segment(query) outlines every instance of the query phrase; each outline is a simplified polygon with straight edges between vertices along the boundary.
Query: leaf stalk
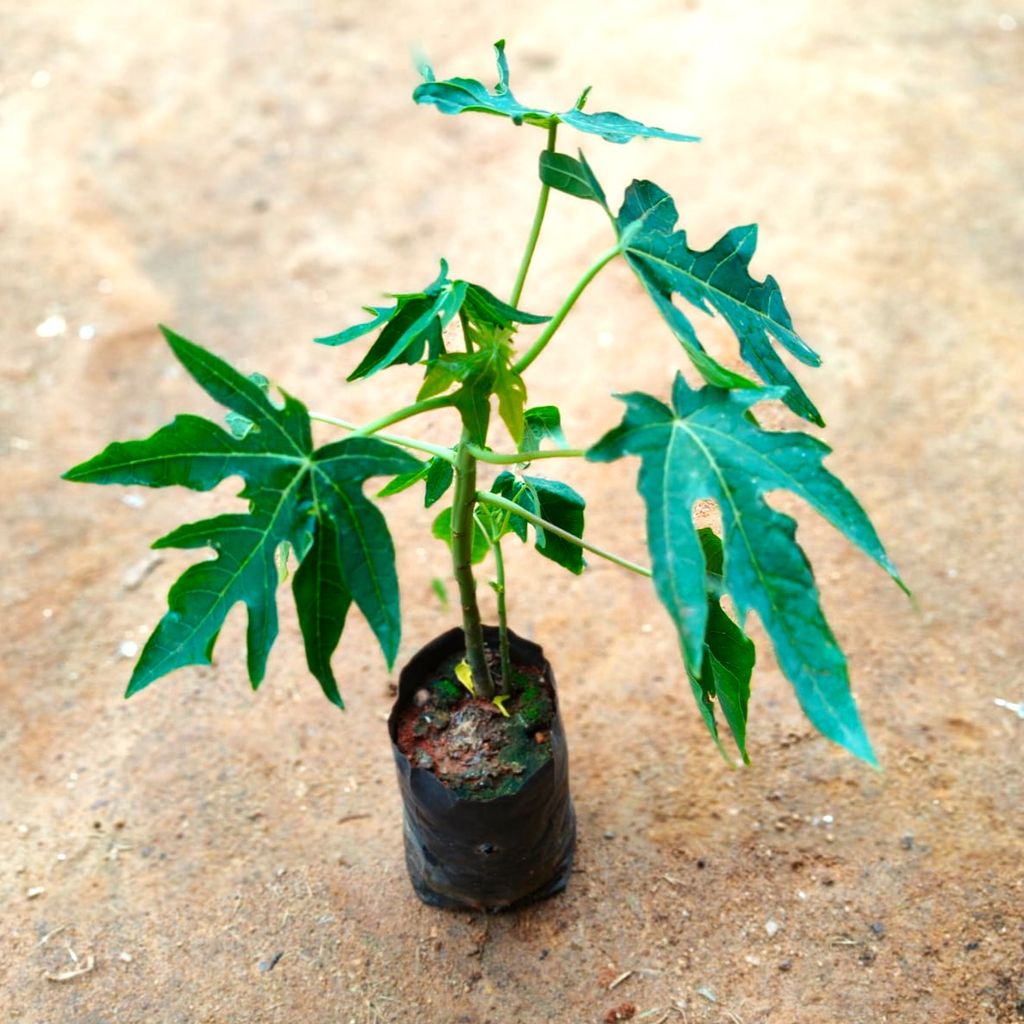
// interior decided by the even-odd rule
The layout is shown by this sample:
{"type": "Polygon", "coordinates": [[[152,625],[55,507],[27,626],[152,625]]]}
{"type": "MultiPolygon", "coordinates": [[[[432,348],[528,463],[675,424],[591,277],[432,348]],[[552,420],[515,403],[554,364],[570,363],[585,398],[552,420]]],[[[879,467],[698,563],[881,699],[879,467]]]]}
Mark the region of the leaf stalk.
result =
{"type": "MultiPolygon", "coordinates": [[[[530,233],[510,298],[510,304],[514,307],[518,306],[535,250],[537,246],[541,229],[546,212],[550,191],[550,186],[542,183],[530,233]]],[[[547,152],[554,152],[555,148],[558,122],[554,121],[548,126],[547,152]]]]}
{"type": "Polygon", "coordinates": [[[374,434],[388,426],[406,419],[431,411],[451,406],[453,400],[448,396],[439,396],[412,403],[354,430],[354,436],[368,436],[374,434]]]}
{"type": "Polygon", "coordinates": [[[558,458],[578,458],[586,455],[585,450],[579,449],[564,449],[545,451],[537,451],[510,453],[499,453],[488,450],[475,445],[469,445],[472,454],[478,461],[496,465],[511,465],[526,464],[536,460],[558,458]]]}
{"type": "Polygon", "coordinates": [[[491,544],[495,562],[495,588],[497,599],[497,610],[499,633],[499,647],[501,670],[502,691],[506,693],[510,692],[512,674],[507,616],[506,595],[505,567],[501,543],[501,539],[494,539],[491,544]]]}
{"type": "Polygon", "coordinates": [[[500,508],[521,517],[534,526],[568,541],[587,551],[637,574],[648,578],[652,577],[652,570],[590,543],[534,514],[502,496],[491,492],[481,491],[476,493],[476,499],[485,504],[500,508]]]}
{"type": "Polygon", "coordinates": [[[621,252],[621,245],[618,244],[602,253],[587,270],[574,287],[546,327],[526,353],[515,363],[513,368],[517,374],[522,374],[541,353],[553,337],[582,293],[598,273],[621,252]]]}
{"type": "MultiPolygon", "coordinates": [[[[404,447],[433,455],[455,466],[456,458],[454,451],[450,448],[403,436],[375,430],[374,435],[381,440],[404,447]]],[[[353,422],[321,413],[309,412],[310,419],[339,427],[354,432],[354,434],[362,436],[363,430],[353,422]]]]}

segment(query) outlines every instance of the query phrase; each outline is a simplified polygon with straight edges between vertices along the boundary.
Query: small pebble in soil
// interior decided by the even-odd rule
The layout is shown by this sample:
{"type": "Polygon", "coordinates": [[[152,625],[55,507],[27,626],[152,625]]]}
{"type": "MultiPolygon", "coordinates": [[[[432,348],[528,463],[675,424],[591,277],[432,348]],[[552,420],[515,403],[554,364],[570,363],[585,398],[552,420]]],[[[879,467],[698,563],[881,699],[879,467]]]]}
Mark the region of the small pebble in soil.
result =
{"type": "Polygon", "coordinates": [[[603,838],[606,840],[611,840],[615,838],[616,834],[614,831],[609,829],[603,832],[603,838]]]}
{"type": "Polygon", "coordinates": [[[269,958],[259,962],[258,969],[260,973],[265,973],[274,969],[274,968],[284,955],[284,951],[277,951],[269,958]]]}
{"type": "Polygon", "coordinates": [[[59,315],[51,315],[38,324],[35,330],[36,335],[41,338],[52,338],[57,337],[65,333],[67,326],[65,318],[59,315]]]}
{"type": "Polygon", "coordinates": [[[782,972],[787,972],[792,969],[793,963],[791,958],[785,958],[778,963],[778,970],[782,972]]]}
{"type": "Polygon", "coordinates": [[[769,938],[773,938],[780,930],[781,926],[777,921],[769,919],[765,924],[765,930],[769,938]]]}
{"type": "Polygon", "coordinates": [[[900,844],[903,850],[912,850],[914,846],[914,837],[913,833],[907,832],[901,837],[900,844]]]}
{"type": "Polygon", "coordinates": [[[978,950],[980,947],[980,942],[976,941],[972,941],[967,943],[966,943],[964,947],[965,951],[972,952],[978,950]]]}
{"type": "Polygon", "coordinates": [[[626,1002],[619,1005],[608,1010],[604,1016],[605,1024],[615,1024],[615,1022],[631,1020],[636,1012],[636,1004],[626,1002]]]}
{"type": "Polygon", "coordinates": [[[884,937],[886,930],[884,924],[881,922],[876,921],[871,923],[869,927],[872,933],[879,938],[884,937]]]}

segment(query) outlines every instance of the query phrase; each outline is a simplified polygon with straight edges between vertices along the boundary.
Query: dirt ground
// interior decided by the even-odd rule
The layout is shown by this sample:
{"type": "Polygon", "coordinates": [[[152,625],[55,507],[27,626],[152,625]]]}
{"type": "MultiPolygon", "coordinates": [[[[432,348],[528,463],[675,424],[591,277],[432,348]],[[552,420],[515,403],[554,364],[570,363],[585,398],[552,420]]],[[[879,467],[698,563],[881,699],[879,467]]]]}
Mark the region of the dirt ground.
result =
{"type": "MultiPolygon", "coordinates": [[[[600,1022],[614,1006],[634,1005],[636,1022],[975,1024],[1024,1020],[1024,722],[993,700],[1024,701],[1022,605],[1024,145],[1024,8],[981,2],[657,1],[514,5],[317,2],[0,0],[0,374],[2,684],[0,698],[0,1016],[2,1024],[211,1024],[600,1022]],[[399,805],[385,728],[390,678],[364,624],[353,616],[336,660],[349,712],[335,713],[307,675],[289,597],[282,591],[282,634],[258,695],[245,684],[242,616],[231,616],[213,668],[183,671],[124,703],[132,651],[163,612],[166,590],[191,553],[148,554],[148,543],[181,521],[236,507],[233,482],[208,495],[70,486],[57,474],[112,439],[146,435],[180,411],[214,412],[174,362],[153,325],[160,321],[292,390],[312,407],[361,421],[415,393],[413,373],[342,383],[360,352],[318,350],[308,339],[350,324],[381,291],[421,287],[446,255],[456,272],[507,294],[533,209],[539,133],[483,117],[446,118],[410,103],[412,46],[423,48],[443,74],[493,75],[489,43],[506,35],[515,85],[525,98],[567,105],[592,81],[592,105],[705,136],[701,146],[580,141],[613,197],[635,175],[670,189],[693,239],[705,246],[734,224],[762,225],[755,272],[778,277],[800,331],[823,354],[824,368],[801,376],[828,419],[833,466],[862,498],[918,599],[914,609],[887,579],[808,512],[801,528],[884,770],[877,774],[811,733],[769,654],[762,650],[752,705],[752,768],[730,772],[709,744],[682,677],[671,626],[644,580],[598,564],[578,579],[520,549],[508,555],[514,628],[544,644],[559,677],[581,831],[577,872],[563,897],[511,916],[448,915],[418,905],[403,874],[399,805]]],[[[589,444],[619,417],[611,390],[662,389],[683,357],[623,266],[606,270],[531,373],[531,402],[559,402],[572,443],[589,444]]],[[[405,603],[403,659],[453,622],[430,590],[446,559],[413,492],[388,500],[405,603]]],[[[598,210],[556,195],[524,305],[549,312],[608,237],[598,210]]],[[[642,510],[625,467],[570,465],[565,477],[587,496],[590,538],[643,559],[642,510]]],[[[436,441],[452,436],[444,418],[408,428],[436,441]]]]}

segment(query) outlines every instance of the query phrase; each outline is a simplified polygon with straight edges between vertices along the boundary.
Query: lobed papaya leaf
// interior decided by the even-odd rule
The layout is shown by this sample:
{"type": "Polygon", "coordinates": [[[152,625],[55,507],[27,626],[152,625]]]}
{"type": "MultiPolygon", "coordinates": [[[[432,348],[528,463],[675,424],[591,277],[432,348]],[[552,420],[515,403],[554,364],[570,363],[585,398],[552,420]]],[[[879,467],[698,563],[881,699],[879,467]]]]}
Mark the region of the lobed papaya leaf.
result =
{"type": "MultiPolygon", "coordinates": [[[[765,503],[765,492],[786,488],[806,501],[903,585],[864,511],[843,484],[821,465],[830,449],[818,440],[802,433],[764,431],[745,414],[759,400],[780,397],[779,389],[728,391],[708,386],[692,391],[680,374],[675,381],[671,407],[641,392],[620,396],[628,408],[622,421],[586,453],[592,461],[612,461],[627,455],[641,456],[638,489],[647,507],[647,530],[656,591],[676,625],[688,673],[700,681],[711,614],[706,594],[707,559],[690,513],[697,500],[714,499],[721,510],[724,536],[724,587],[736,606],[740,629],[749,611],[756,611],[772,641],[782,670],[792,684],[806,714],[821,732],[871,764],[876,762],[850,691],[846,661],[823,615],[810,565],[795,538],[795,521],[765,503]]],[[[741,682],[742,661],[711,652],[741,682]]],[[[736,652],[746,648],[720,620],[715,625],[736,652]]],[[[740,694],[730,726],[740,733],[740,694]]]]}
{"type": "Polygon", "coordinates": [[[492,91],[478,80],[460,77],[439,81],[429,64],[422,60],[419,69],[424,80],[412,93],[415,103],[433,105],[444,114],[458,114],[466,112],[480,112],[509,118],[517,125],[528,124],[546,129],[561,122],[582,132],[599,136],[607,141],[622,144],[638,137],[658,138],[672,141],[693,142],[699,141],[698,137],[668,131],[633,120],[613,112],[585,113],[582,108],[590,90],[589,86],[570,110],[560,113],[523,105],[512,94],[509,82],[509,72],[503,39],[494,44],[499,79],[492,91]]]}
{"type": "Polygon", "coordinates": [[[690,249],[685,231],[675,229],[677,214],[673,199],[657,185],[646,181],[634,181],[627,190],[618,218],[624,256],[697,369],[708,383],[723,388],[750,387],[752,382],[715,362],[702,347],[691,323],[672,301],[676,293],[706,314],[716,309],[725,319],[739,341],[741,356],[766,384],[787,389],[779,396],[796,414],[817,425],[824,425],[821,415],[774,348],[773,340],[806,365],[820,366],[819,356],[796,334],[778,284],[771,276],[759,282],[750,275],[749,266],[756,245],[757,231],[755,224],[733,229],[706,251],[690,249]]]}
{"type": "MultiPolygon", "coordinates": [[[[581,495],[568,485],[558,481],[534,476],[517,477],[509,472],[502,472],[491,486],[492,491],[512,501],[555,526],[577,537],[583,537],[585,501],[581,495]]],[[[580,546],[550,532],[534,527],[538,552],[577,575],[582,572],[586,564],[580,546]]],[[[506,529],[516,534],[524,542],[527,538],[527,521],[521,517],[513,514],[508,517],[506,529]]]]}
{"type": "Polygon", "coordinates": [[[372,437],[355,437],[314,449],[306,407],[286,393],[280,406],[272,401],[265,380],[247,378],[224,361],[166,328],[161,328],[174,354],[203,390],[238,416],[233,434],[200,417],[183,414],[145,440],[113,443],[93,458],[65,472],[65,480],[158,487],[177,485],[200,491],[210,490],[229,476],[241,476],[250,510],[182,526],[156,542],[155,547],[213,548],[218,556],[188,568],[170,590],[167,611],[142,650],[127,688],[130,696],[160,677],[185,665],[210,663],[216,640],[230,608],[241,601],[248,609],[247,645],[249,676],[254,688],[262,681],[278,627],[276,600],[278,550],[288,544],[300,562],[293,585],[310,668],[331,701],[342,705],[330,664],[350,601],[355,602],[374,630],[389,665],[393,664],[400,638],[399,597],[391,538],[381,512],[363,495],[362,485],[369,477],[412,472],[419,463],[401,449],[372,437]],[[326,616],[335,615],[337,628],[325,626],[326,616]],[[243,419],[249,427],[236,429],[243,419]]]}

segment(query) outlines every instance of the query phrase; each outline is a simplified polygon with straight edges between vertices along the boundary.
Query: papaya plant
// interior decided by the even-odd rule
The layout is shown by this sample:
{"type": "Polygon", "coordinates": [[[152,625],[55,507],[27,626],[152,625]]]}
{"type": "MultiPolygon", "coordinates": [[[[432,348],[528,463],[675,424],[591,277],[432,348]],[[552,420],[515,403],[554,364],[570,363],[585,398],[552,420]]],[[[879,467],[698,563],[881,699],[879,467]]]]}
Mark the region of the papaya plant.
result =
{"type": "Polygon", "coordinates": [[[419,291],[391,294],[384,304],[366,306],[366,321],[316,340],[327,347],[372,341],[347,380],[363,380],[396,365],[423,367],[423,383],[412,401],[361,426],[337,416],[316,413],[257,374],[247,375],[167,328],[161,328],[173,353],[200,387],[227,409],[227,426],[184,414],[146,439],[116,443],[64,474],[69,481],[210,490],[229,476],[242,477],[246,510],[183,525],[155,542],[157,548],[213,549],[216,556],[188,567],[170,590],[167,611],[144,646],[128,685],[128,696],[184,665],[209,663],[226,614],[239,601],[247,607],[248,678],[259,686],[278,630],[277,589],[287,559],[297,562],[292,588],[309,669],[330,701],[344,707],[331,661],[353,603],[366,618],[391,668],[399,650],[401,623],[394,548],[384,515],[364,489],[371,478],[390,477],[377,499],[423,483],[427,508],[446,502],[431,531],[449,545],[467,653],[460,677],[479,698],[500,702],[510,676],[503,545],[512,534],[572,573],[584,571],[584,552],[650,578],[678,633],[683,668],[706,726],[720,748],[719,713],[744,761],[754,646],[743,627],[751,611],[757,614],[806,715],[822,733],[870,763],[875,757],[850,691],[846,660],[823,614],[811,566],[796,539],[796,522],[765,502],[767,492],[782,489],[798,495],[904,586],[862,507],[823,463],[830,448],[807,433],[764,429],[753,412],[758,403],[777,400],[809,425],[823,426],[820,412],[780,356],[781,350],[810,368],[820,359],[795,330],[777,282],[750,276],[757,227],[734,227],[706,251],[691,247],[670,194],[650,181],[633,180],[615,213],[587,157],[558,149],[560,128],[620,145],[641,137],[693,144],[697,137],[661,130],[611,112],[587,112],[588,87],[564,113],[525,105],[512,94],[503,42],[498,42],[496,86],[467,78],[437,79],[427,64],[412,98],[445,114],[486,113],[547,134],[539,159],[540,192],[522,259],[507,301],[483,285],[453,276],[443,259],[437,277],[419,291]],[[582,292],[614,260],[625,260],[685,356],[669,395],[626,392],[622,420],[584,449],[568,446],[558,408],[529,406],[526,375],[556,336],[582,292]],[[537,467],[573,457],[606,463],[629,456],[639,458],[638,490],[646,509],[649,568],[584,539],[584,498],[537,467]],[[610,222],[609,241],[549,316],[523,311],[521,298],[553,190],[592,203],[610,222]],[[721,315],[734,334],[750,377],[721,364],[704,348],[685,309],[721,315]],[[488,659],[477,596],[476,566],[493,558],[501,660],[488,659]],[[460,427],[448,447],[389,432],[393,425],[436,410],[451,410],[460,427]],[[721,532],[695,525],[694,505],[710,499],[720,512],[721,532]],[[319,447],[312,440],[313,419],[340,429],[345,435],[319,447]],[[490,446],[495,412],[513,443],[507,452],[490,446]],[[504,467],[488,489],[477,486],[479,463],[504,467]]]}

